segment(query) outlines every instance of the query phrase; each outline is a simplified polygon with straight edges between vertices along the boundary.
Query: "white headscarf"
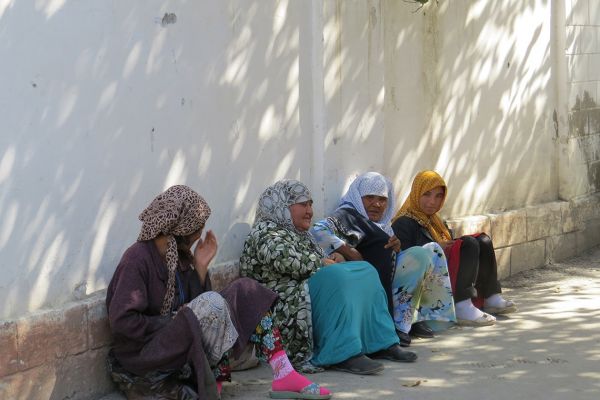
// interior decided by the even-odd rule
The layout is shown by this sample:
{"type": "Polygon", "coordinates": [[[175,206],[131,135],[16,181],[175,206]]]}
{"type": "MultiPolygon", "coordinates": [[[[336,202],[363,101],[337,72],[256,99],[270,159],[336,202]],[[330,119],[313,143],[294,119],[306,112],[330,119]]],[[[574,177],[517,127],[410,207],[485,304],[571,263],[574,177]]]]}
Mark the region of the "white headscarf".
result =
{"type": "Polygon", "coordinates": [[[369,218],[362,202],[362,196],[373,195],[385,197],[388,199],[387,207],[383,214],[381,220],[377,222],[371,221],[389,235],[393,236],[393,231],[391,227],[391,220],[394,214],[395,206],[395,197],[392,182],[382,175],[376,172],[367,172],[357,177],[351,184],[347,191],[342,197],[338,208],[352,208],[359,212],[365,218],[369,218]]]}

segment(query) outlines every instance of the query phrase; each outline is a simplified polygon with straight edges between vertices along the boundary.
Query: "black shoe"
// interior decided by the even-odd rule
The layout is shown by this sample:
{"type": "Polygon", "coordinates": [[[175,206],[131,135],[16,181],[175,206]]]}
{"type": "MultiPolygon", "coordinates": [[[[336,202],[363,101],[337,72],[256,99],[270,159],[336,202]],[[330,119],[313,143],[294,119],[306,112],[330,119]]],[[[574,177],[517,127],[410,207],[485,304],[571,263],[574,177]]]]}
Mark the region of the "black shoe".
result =
{"type": "Polygon", "coordinates": [[[405,347],[409,347],[411,342],[411,339],[409,334],[398,330],[396,330],[396,332],[400,342],[400,346],[405,347]]]}
{"type": "Polygon", "coordinates": [[[374,359],[384,359],[397,362],[413,362],[417,360],[418,356],[413,352],[409,351],[405,351],[401,349],[400,345],[396,344],[391,346],[387,349],[379,351],[370,355],[368,355],[374,359]]]}
{"type": "Polygon", "coordinates": [[[362,375],[370,375],[375,374],[381,372],[384,368],[383,364],[372,360],[368,357],[364,355],[359,355],[350,358],[340,363],[331,366],[331,370],[332,369],[339,371],[362,375]]]}
{"type": "Polygon", "coordinates": [[[432,338],[434,337],[434,333],[432,329],[427,326],[426,322],[422,321],[421,322],[417,322],[413,324],[412,324],[410,332],[409,331],[410,336],[422,338],[432,338]]]}

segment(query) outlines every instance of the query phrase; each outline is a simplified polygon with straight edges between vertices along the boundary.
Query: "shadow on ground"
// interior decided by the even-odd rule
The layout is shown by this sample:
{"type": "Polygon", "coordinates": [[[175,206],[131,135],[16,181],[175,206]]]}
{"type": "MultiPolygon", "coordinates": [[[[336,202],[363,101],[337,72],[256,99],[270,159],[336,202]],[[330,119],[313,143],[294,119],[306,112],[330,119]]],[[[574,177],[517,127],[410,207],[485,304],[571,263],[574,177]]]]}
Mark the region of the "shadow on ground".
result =
{"type": "MultiPolygon", "coordinates": [[[[330,371],[312,376],[317,382],[325,384],[335,392],[335,399],[403,399],[407,400],[452,399],[596,399],[600,398],[600,310],[597,306],[600,295],[600,248],[592,252],[564,263],[556,264],[518,274],[503,282],[505,293],[519,304],[519,312],[509,317],[500,318],[496,326],[481,328],[453,328],[432,340],[417,340],[411,348],[419,354],[420,360],[414,364],[399,364],[386,361],[386,368],[382,375],[365,377],[330,371]]],[[[232,384],[225,386],[224,399],[232,398],[255,399],[265,398],[269,389],[270,373],[266,366],[254,370],[236,373],[232,384]]]]}
{"type": "MultiPolygon", "coordinates": [[[[500,318],[496,326],[480,328],[453,328],[431,340],[417,340],[410,348],[419,354],[420,360],[414,364],[400,364],[385,361],[386,369],[381,375],[366,377],[331,371],[310,376],[316,381],[329,387],[338,399],[402,399],[406,400],[453,399],[475,400],[538,399],[600,399],[600,310],[597,306],[597,300],[600,296],[600,247],[591,252],[570,261],[520,273],[503,282],[505,294],[519,304],[519,312],[509,317],[500,318]]],[[[225,385],[223,399],[264,399],[270,388],[270,370],[264,365],[256,369],[234,373],[232,383],[225,385]]]]}

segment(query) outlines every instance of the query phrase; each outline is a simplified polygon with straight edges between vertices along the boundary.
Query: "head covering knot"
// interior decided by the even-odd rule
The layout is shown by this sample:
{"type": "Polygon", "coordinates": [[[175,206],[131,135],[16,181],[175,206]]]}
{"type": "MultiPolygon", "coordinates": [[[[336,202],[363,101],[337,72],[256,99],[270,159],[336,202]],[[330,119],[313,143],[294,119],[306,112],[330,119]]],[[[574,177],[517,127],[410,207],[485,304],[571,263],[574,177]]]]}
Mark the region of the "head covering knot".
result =
{"type": "Polygon", "coordinates": [[[437,213],[429,216],[423,211],[420,205],[420,198],[427,192],[437,187],[442,187],[444,191],[444,197],[439,208],[443,207],[447,194],[447,187],[445,181],[436,171],[425,170],[418,173],[415,177],[413,181],[410,194],[400,209],[394,217],[394,220],[402,216],[407,216],[415,220],[422,226],[427,229],[434,240],[439,243],[452,239],[449,231],[442,220],[437,213]]]}
{"type": "Polygon", "coordinates": [[[176,185],[159,194],[139,216],[139,220],[142,221],[142,227],[137,241],[144,241],[153,239],[162,234],[168,236],[168,244],[166,254],[166,262],[168,270],[168,277],[167,290],[161,310],[161,315],[168,315],[173,304],[175,288],[175,274],[179,261],[176,242],[174,236],[187,236],[203,228],[211,212],[210,208],[205,200],[197,193],[186,185],[176,185]]]}

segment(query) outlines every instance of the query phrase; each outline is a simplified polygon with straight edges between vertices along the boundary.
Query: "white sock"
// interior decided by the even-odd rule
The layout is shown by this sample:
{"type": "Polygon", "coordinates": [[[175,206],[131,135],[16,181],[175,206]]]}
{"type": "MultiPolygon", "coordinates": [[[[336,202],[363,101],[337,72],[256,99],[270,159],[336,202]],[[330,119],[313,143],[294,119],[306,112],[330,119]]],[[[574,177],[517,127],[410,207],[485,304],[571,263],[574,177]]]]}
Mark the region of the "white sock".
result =
{"type": "Polygon", "coordinates": [[[499,294],[494,294],[484,300],[484,307],[488,307],[505,308],[507,305],[507,301],[499,294]]]}
{"type": "Polygon", "coordinates": [[[468,299],[455,303],[455,306],[457,319],[468,320],[472,321],[481,317],[485,314],[473,305],[471,299],[468,299]]]}

